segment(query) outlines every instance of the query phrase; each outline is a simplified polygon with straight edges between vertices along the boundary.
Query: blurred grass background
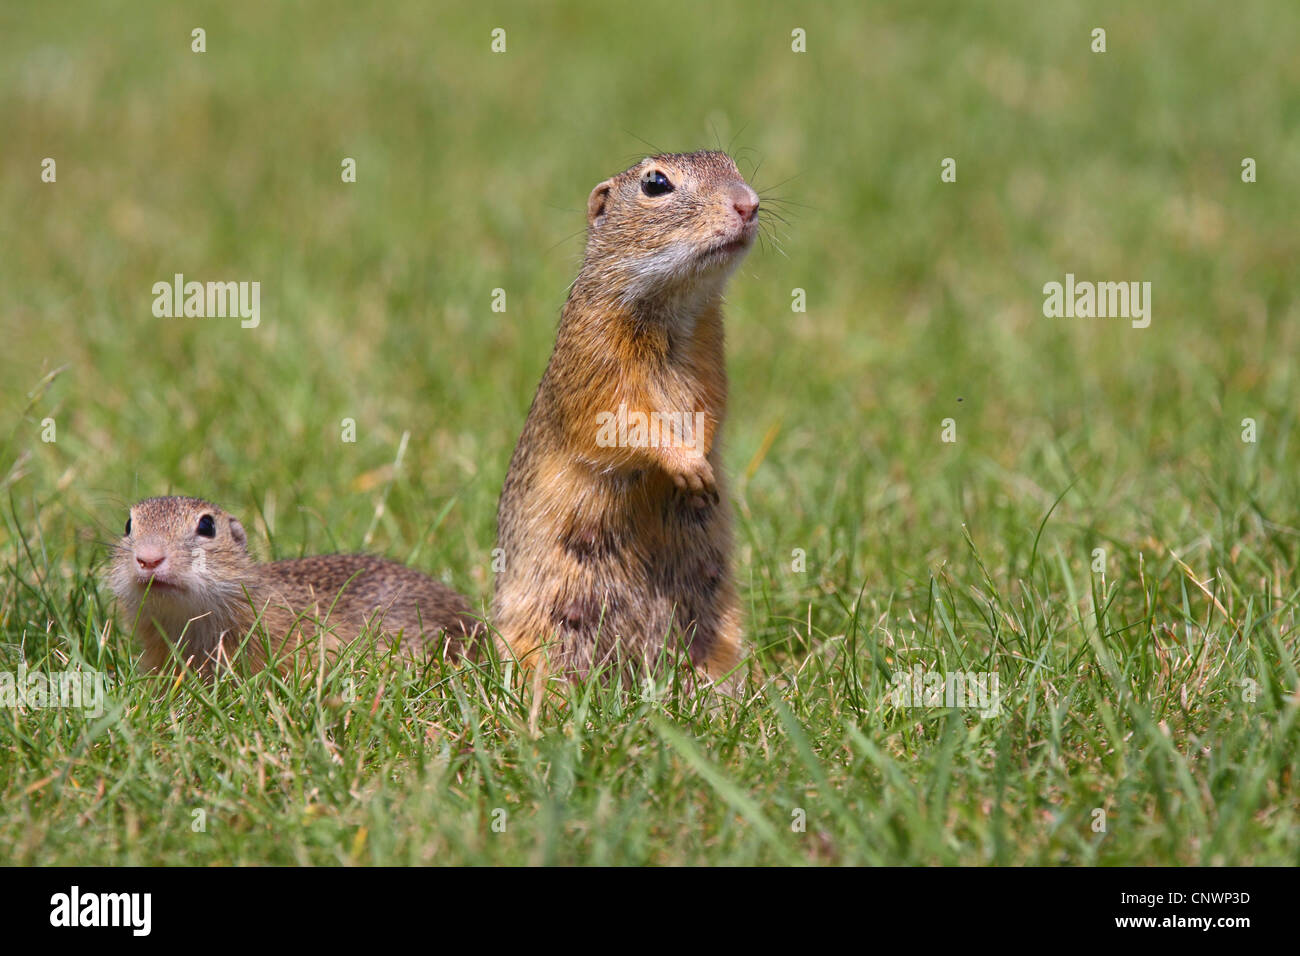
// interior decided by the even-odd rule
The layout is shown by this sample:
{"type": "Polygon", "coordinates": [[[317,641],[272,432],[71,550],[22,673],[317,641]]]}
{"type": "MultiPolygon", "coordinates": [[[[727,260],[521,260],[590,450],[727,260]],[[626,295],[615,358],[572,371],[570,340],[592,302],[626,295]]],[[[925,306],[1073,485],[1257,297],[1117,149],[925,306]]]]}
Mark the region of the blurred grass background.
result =
{"type": "MultiPolygon", "coordinates": [[[[788,201],[778,240],[748,257],[728,291],[732,402],[725,449],[736,492],[739,576],[761,672],[778,673],[861,626],[889,661],[907,631],[940,662],[935,590],[952,591],[953,633],[974,648],[997,647],[991,601],[1031,606],[1049,644],[1085,604],[1092,548],[1106,548],[1121,642],[1157,632],[1163,619],[1202,620],[1211,603],[1188,579],[1207,581],[1233,616],[1249,605],[1273,628],[1270,661],[1294,673],[1295,570],[1300,543],[1296,449],[1300,136],[1300,7],[1280,0],[1187,3],[1159,11],[1122,3],[718,3],[600,4],[55,3],[0,9],[0,208],[0,478],[6,498],[3,641],[32,650],[48,637],[50,595],[100,627],[112,606],[86,579],[136,498],[171,492],[204,495],[244,518],[263,557],[364,548],[415,564],[486,604],[497,495],[581,256],[584,200],[594,184],[651,152],[729,146],[759,192],[788,201]],[[1045,319],[1042,286],[1071,272],[1081,280],[1147,280],[1153,284],[1152,326],[1136,331],[1123,319],[1045,319]],[[187,279],[261,281],[261,327],[243,330],[236,319],[154,319],[152,285],[180,271],[187,279]],[[957,159],[957,183],[940,183],[942,158],[957,159]],[[1090,30],[1107,29],[1107,53],[1090,52],[1090,30]],[[340,182],[342,158],[357,159],[358,182],[340,182]],[[45,156],[57,159],[57,184],[39,181],[45,156]],[[1244,417],[1258,421],[1258,444],[1241,442],[1244,417]],[[356,419],[357,443],[340,442],[341,419],[356,419]],[[207,53],[190,52],[192,28],[206,29],[207,53]],[[791,313],[793,288],[807,290],[808,312],[791,313]],[[489,51],[494,27],[506,29],[507,53],[489,51]],[[1258,161],[1258,183],[1240,181],[1246,156],[1258,161]],[[791,53],[793,28],[807,30],[807,53],[791,53]],[[791,573],[793,549],[807,551],[808,573],[791,573]],[[957,421],[957,444],[938,440],[947,417],[957,421]],[[492,312],[492,289],[506,289],[507,312],[492,312]],[[57,442],[40,441],[44,418],[56,420],[57,442]]],[[[1270,798],[1295,813],[1289,774],[1270,798]]]]}

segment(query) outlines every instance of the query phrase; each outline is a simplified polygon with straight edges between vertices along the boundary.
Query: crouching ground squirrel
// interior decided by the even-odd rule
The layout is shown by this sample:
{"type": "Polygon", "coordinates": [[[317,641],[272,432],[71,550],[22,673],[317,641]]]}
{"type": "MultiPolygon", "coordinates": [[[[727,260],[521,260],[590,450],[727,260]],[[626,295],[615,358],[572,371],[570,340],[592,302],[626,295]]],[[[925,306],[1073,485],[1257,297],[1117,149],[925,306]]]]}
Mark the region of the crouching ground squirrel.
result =
{"type": "Polygon", "coordinates": [[[355,639],[366,625],[390,640],[402,632],[401,654],[419,656],[445,644],[449,650],[460,651],[482,628],[462,595],[406,566],[368,555],[327,555],[259,564],[248,553],[246,533],[238,520],[209,502],[190,497],[158,497],[133,505],[109,570],[110,585],[120,601],[128,626],[137,625],[144,647],[143,665],[154,672],[164,669],[175,646],[179,659],[206,677],[227,667],[240,649],[250,671],[259,670],[267,664],[267,642],[258,630],[249,636],[258,621],[269,638],[272,657],[282,664],[321,638],[327,648],[338,648],[355,639]]]}
{"type": "Polygon", "coordinates": [[[730,514],[721,473],[720,438],[727,396],[721,304],[724,284],[758,234],[759,198],[725,153],[710,151],[652,156],[595,187],[587,203],[588,236],[583,264],[563,308],[555,345],[509,467],[498,511],[498,541],[503,561],[493,600],[493,620],[506,651],[540,676],[554,671],[576,676],[613,661],[634,671],[686,661],[716,680],[733,671],[742,657],[741,623],[731,564],[730,514]]]}

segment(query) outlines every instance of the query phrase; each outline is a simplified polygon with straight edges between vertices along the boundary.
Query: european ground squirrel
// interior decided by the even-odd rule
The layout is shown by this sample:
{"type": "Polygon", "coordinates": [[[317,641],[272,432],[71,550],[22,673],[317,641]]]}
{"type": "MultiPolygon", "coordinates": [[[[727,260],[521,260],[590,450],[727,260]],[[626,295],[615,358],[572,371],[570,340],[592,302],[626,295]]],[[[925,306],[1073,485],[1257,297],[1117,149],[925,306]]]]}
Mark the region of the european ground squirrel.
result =
{"type": "Polygon", "coordinates": [[[340,647],[355,639],[367,624],[390,640],[402,632],[401,653],[421,656],[440,644],[459,652],[482,628],[462,595],[409,567],[368,555],[329,555],[257,564],[248,552],[246,532],[237,519],[202,499],[172,496],[147,499],[133,506],[109,570],[110,583],[121,604],[127,626],[136,625],[144,645],[143,666],[155,672],[166,668],[175,646],[179,659],[206,677],[229,666],[239,648],[251,672],[266,666],[268,649],[261,628],[270,639],[270,653],[281,665],[322,638],[327,649],[340,647]]]}
{"type": "Polygon", "coordinates": [[[758,230],[759,198],[725,153],[706,151],[652,156],[595,187],[587,203],[588,234],[584,261],[563,308],[555,345],[510,464],[498,510],[498,541],[504,565],[497,579],[492,611],[502,650],[539,674],[558,672],[579,676],[610,661],[635,670],[686,661],[716,680],[734,671],[742,657],[741,621],[732,573],[730,513],[721,472],[720,437],[727,397],[721,303],[725,281],[752,245],[758,230]]]}

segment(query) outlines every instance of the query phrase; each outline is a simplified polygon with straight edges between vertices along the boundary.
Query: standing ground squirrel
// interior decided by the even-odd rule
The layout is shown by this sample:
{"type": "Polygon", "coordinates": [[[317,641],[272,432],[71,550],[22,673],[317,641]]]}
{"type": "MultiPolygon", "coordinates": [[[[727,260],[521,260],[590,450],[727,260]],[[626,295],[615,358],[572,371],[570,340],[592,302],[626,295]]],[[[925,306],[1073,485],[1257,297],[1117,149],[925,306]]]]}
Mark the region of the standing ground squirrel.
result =
{"type": "Polygon", "coordinates": [[[155,672],[164,669],[176,645],[180,659],[206,677],[228,666],[240,646],[253,672],[266,665],[266,645],[259,632],[247,637],[258,619],[270,638],[273,656],[281,664],[323,632],[327,648],[337,648],[355,639],[368,622],[388,637],[404,631],[401,650],[423,653],[446,641],[450,650],[459,651],[481,629],[465,597],[409,567],[368,555],[327,555],[259,564],[248,554],[246,533],[238,520],[209,502],[190,497],[156,497],[132,506],[123,537],[116,547],[108,578],[129,626],[137,624],[144,646],[143,666],[155,672]]]}
{"type": "Polygon", "coordinates": [[[652,156],[594,188],[587,203],[588,236],[583,265],[567,297],[553,350],[511,461],[498,511],[498,536],[504,564],[494,592],[493,619],[506,652],[540,675],[556,671],[578,676],[611,661],[636,669],[674,661],[673,651],[686,646],[691,664],[717,680],[735,669],[742,656],[740,616],[732,575],[730,515],[721,474],[719,438],[727,400],[721,298],[726,280],[751,246],[758,231],[758,198],[726,153],[708,151],[652,156]]]}

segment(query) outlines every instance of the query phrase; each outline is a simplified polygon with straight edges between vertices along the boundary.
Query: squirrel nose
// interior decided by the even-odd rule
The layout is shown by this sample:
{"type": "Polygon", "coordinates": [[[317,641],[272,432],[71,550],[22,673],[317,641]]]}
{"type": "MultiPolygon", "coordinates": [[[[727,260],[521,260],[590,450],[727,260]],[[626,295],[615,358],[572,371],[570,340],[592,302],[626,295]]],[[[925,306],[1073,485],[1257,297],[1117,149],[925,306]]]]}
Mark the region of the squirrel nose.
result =
{"type": "Polygon", "coordinates": [[[759,198],[752,188],[745,184],[741,183],[732,188],[732,205],[741,218],[742,223],[748,223],[756,216],[759,205],[759,198]]]}
{"type": "Polygon", "coordinates": [[[159,549],[138,549],[135,556],[136,561],[141,570],[148,571],[154,571],[162,564],[165,559],[165,554],[159,549]]]}

